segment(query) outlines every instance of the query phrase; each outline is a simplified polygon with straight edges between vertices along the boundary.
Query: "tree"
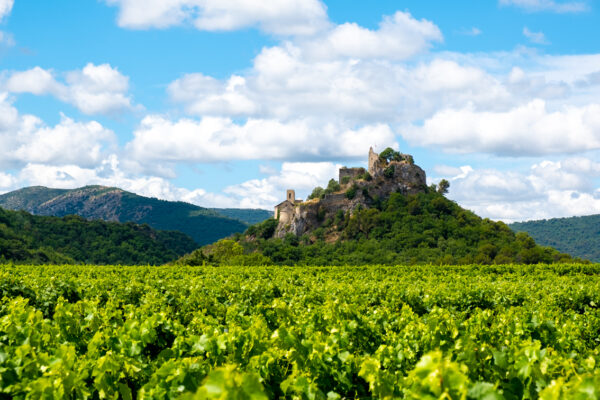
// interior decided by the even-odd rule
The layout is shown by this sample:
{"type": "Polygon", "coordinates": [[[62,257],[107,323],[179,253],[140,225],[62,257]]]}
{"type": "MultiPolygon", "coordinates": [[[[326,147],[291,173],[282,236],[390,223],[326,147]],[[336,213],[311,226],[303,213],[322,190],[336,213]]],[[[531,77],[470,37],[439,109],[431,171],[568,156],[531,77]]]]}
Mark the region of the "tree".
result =
{"type": "Polygon", "coordinates": [[[448,190],[450,186],[450,184],[446,179],[442,179],[439,183],[437,187],[438,193],[443,194],[449,193],[448,192],[448,190]]]}
{"type": "Polygon", "coordinates": [[[325,190],[322,187],[318,186],[314,188],[308,199],[309,200],[317,198],[321,198],[324,194],[325,190]]]}

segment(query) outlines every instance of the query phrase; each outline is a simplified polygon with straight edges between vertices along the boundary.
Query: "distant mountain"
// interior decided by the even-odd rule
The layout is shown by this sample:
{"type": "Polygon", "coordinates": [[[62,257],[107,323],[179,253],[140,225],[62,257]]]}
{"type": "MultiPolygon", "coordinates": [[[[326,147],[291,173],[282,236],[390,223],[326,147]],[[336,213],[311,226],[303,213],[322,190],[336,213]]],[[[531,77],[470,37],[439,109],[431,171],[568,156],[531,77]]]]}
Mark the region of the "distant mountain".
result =
{"type": "Polygon", "coordinates": [[[541,245],[553,247],[563,252],[595,262],[600,262],[600,215],[592,215],[578,217],[560,218],[514,223],[508,226],[516,232],[526,232],[534,238],[541,245]]]}
{"type": "Polygon", "coordinates": [[[253,225],[262,222],[267,219],[273,218],[273,212],[268,210],[260,209],[251,209],[229,208],[213,208],[214,211],[226,217],[239,220],[249,225],[253,225]]]}
{"type": "Polygon", "coordinates": [[[132,222],[140,224],[147,224],[154,229],[165,230],[176,230],[187,234],[200,245],[208,244],[237,232],[244,232],[248,225],[242,221],[247,218],[254,221],[259,213],[254,210],[246,214],[235,210],[226,210],[222,213],[212,209],[203,208],[184,202],[174,202],[145,197],[113,187],[95,186],[88,186],[76,189],[54,189],[37,186],[13,191],[0,196],[0,207],[15,210],[24,210],[36,215],[55,216],[78,215],[89,220],[99,220],[119,222],[132,222]],[[227,213],[237,215],[238,220],[227,217],[227,213]]]}
{"type": "Polygon", "coordinates": [[[155,230],[146,225],[99,221],[90,221],[78,216],[56,217],[38,216],[22,211],[11,211],[0,208],[0,263],[7,262],[34,264],[56,263],[61,264],[84,263],[88,264],[153,265],[160,265],[173,260],[197,247],[196,243],[188,236],[180,232],[155,230]]]}

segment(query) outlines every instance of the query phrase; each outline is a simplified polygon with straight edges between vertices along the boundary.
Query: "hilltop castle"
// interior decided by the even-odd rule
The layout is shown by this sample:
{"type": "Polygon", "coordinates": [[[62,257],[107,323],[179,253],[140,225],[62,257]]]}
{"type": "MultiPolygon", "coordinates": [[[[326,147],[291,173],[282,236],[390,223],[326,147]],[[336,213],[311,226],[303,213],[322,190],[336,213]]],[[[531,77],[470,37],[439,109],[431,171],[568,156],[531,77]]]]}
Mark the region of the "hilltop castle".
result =
{"type": "Polygon", "coordinates": [[[352,214],[356,208],[368,208],[378,199],[385,199],[392,193],[413,194],[426,191],[426,179],[425,172],[413,162],[413,156],[396,152],[389,148],[378,155],[371,146],[368,156],[368,169],[357,167],[350,168],[344,167],[339,169],[339,182],[340,188],[337,192],[323,194],[320,198],[303,201],[295,198],[295,191],[291,189],[287,190],[286,199],[275,207],[274,217],[280,221],[276,231],[276,237],[283,237],[286,233],[303,234],[316,228],[340,211],[352,214]]]}

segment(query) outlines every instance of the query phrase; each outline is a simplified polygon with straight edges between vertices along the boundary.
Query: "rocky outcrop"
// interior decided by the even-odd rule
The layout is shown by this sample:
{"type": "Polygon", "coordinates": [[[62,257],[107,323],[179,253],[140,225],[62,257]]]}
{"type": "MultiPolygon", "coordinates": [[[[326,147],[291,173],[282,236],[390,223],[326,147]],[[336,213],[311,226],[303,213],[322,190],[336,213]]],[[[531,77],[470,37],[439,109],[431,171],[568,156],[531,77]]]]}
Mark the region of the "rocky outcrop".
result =
{"type": "Polygon", "coordinates": [[[352,215],[357,210],[371,207],[378,202],[387,198],[393,193],[400,193],[406,195],[419,193],[427,191],[425,172],[418,166],[412,163],[412,156],[396,153],[396,158],[401,161],[381,159],[373,152],[369,157],[369,173],[362,168],[341,168],[340,173],[340,190],[334,193],[326,194],[319,199],[310,200],[297,204],[289,211],[291,215],[280,222],[275,230],[275,237],[281,238],[290,233],[299,236],[310,233],[316,229],[348,214],[352,215]]]}

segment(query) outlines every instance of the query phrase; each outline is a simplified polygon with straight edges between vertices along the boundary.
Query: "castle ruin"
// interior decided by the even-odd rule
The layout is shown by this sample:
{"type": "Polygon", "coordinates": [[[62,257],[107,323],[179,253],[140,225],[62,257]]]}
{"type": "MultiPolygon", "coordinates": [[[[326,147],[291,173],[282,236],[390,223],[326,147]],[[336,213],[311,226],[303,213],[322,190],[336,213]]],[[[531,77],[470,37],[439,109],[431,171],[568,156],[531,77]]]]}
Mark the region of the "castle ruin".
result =
{"type": "Polygon", "coordinates": [[[301,235],[318,227],[326,220],[334,217],[340,210],[345,213],[353,214],[356,209],[371,207],[374,202],[387,198],[393,193],[414,194],[427,191],[425,172],[414,163],[412,156],[396,152],[389,148],[380,154],[376,153],[371,146],[368,155],[368,169],[360,167],[344,167],[339,169],[339,178],[340,190],[333,193],[326,193],[319,198],[303,201],[295,198],[294,190],[287,190],[286,199],[275,207],[274,218],[280,220],[274,236],[281,237],[288,233],[301,235]]]}

